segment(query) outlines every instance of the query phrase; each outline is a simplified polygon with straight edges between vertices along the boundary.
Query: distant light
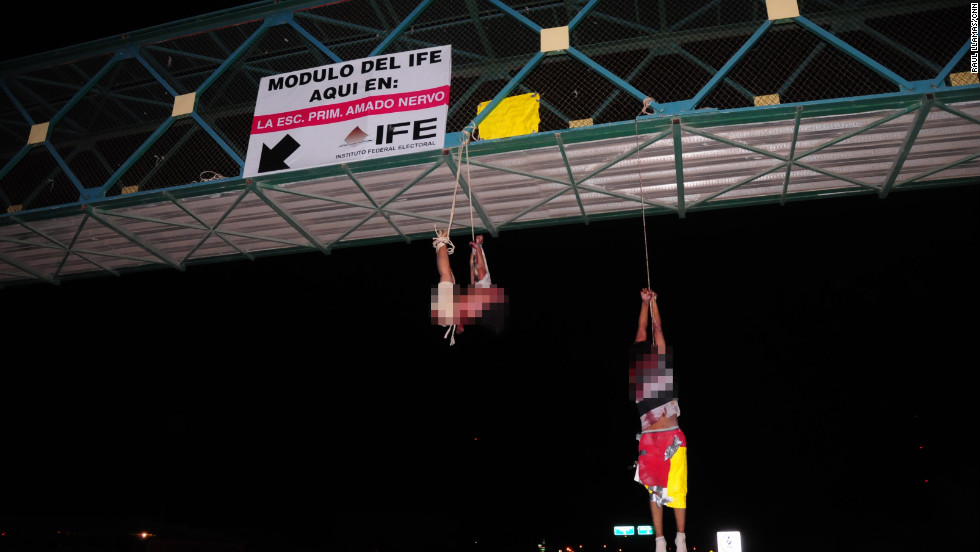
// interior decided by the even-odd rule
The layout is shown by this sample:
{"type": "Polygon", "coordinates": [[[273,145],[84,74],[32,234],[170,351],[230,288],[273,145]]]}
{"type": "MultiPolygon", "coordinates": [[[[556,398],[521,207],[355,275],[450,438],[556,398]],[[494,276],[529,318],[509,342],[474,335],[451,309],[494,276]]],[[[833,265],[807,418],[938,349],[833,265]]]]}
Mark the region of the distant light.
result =
{"type": "Polygon", "coordinates": [[[718,547],[721,552],[742,552],[742,550],[739,531],[719,531],[717,534],[718,547]]]}

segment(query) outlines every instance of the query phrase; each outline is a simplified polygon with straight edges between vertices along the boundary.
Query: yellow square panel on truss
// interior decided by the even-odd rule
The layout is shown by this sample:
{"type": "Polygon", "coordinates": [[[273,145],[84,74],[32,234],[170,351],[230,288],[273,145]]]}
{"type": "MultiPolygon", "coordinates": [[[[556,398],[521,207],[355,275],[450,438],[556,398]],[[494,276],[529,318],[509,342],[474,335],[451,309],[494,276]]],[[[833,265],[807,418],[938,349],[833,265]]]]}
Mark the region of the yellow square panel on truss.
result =
{"type": "Polygon", "coordinates": [[[49,122],[37,124],[32,126],[29,134],[28,143],[30,145],[45,142],[49,126],[49,122]]]}
{"type": "MultiPolygon", "coordinates": [[[[540,98],[536,92],[504,98],[487,116],[478,126],[479,139],[491,139],[530,134],[538,131],[540,120],[539,108],[540,98]]],[[[478,105],[477,113],[479,114],[491,101],[486,101],[478,105]]]]}
{"type": "Polygon", "coordinates": [[[796,0],[766,0],[767,11],[769,20],[774,20],[799,17],[799,8],[796,0]]]}
{"type": "Polygon", "coordinates": [[[977,73],[967,72],[962,72],[958,73],[952,73],[949,77],[951,86],[961,86],[975,84],[980,84],[980,80],[977,73]]]}
{"type": "Polygon", "coordinates": [[[137,185],[133,185],[131,186],[127,186],[122,188],[121,190],[121,194],[124,195],[134,193],[138,191],[138,187],[137,185]]]}
{"type": "Polygon", "coordinates": [[[575,120],[569,121],[569,128],[576,128],[581,127],[592,126],[594,123],[592,118],[587,118],[589,119],[585,119],[575,120]]]}
{"type": "Polygon", "coordinates": [[[192,92],[187,94],[174,97],[174,102],[172,114],[173,117],[193,113],[196,93],[192,92]]]}
{"type": "Polygon", "coordinates": [[[9,213],[18,212],[22,210],[22,205],[20,204],[15,204],[17,205],[12,205],[7,208],[7,213],[9,213]]]}
{"type": "Polygon", "coordinates": [[[540,34],[541,42],[541,52],[545,52],[563,50],[569,49],[569,34],[567,26],[560,27],[542,29],[540,34]]]}
{"type": "Polygon", "coordinates": [[[780,104],[780,99],[778,94],[769,94],[771,95],[756,96],[754,99],[754,106],[776,105],[780,104]]]}

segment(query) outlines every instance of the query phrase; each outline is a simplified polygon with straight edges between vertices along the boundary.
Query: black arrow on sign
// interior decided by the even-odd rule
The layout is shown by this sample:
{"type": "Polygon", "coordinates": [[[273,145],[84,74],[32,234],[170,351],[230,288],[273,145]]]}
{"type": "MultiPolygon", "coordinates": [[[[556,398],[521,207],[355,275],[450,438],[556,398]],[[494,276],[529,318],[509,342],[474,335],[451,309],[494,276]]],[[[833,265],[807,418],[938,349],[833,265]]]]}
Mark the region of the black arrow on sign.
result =
{"type": "Polygon", "coordinates": [[[276,145],[270,149],[267,145],[263,144],[258,170],[259,174],[260,173],[291,168],[284,162],[288,157],[300,147],[299,143],[288,134],[276,145]]]}

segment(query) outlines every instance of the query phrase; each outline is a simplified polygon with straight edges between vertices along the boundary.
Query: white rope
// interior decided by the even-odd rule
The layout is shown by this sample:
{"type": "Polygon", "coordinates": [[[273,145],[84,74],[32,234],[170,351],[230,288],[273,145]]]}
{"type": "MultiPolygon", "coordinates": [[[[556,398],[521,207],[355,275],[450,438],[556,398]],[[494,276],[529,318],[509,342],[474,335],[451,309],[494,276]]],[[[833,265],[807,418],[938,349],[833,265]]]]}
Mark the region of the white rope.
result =
{"type": "Polygon", "coordinates": [[[200,173],[200,181],[193,181],[192,183],[202,182],[209,181],[217,180],[227,178],[221,174],[214,171],[206,170],[200,173]]]}
{"type": "Polygon", "coordinates": [[[438,248],[443,246],[447,247],[447,252],[450,256],[454,251],[454,245],[450,239],[448,235],[448,230],[446,236],[439,235],[437,227],[434,227],[437,235],[437,237],[433,239],[433,245],[434,249],[438,250],[438,248]]]}
{"type": "Polygon", "coordinates": [[[470,212],[471,241],[475,241],[475,233],[473,215],[473,206],[472,199],[474,191],[473,188],[473,183],[470,172],[470,166],[468,148],[469,138],[467,138],[464,144],[466,156],[467,183],[469,187],[469,192],[468,196],[469,200],[470,212]]]}
{"type": "MultiPolygon", "coordinates": [[[[451,211],[447,233],[451,231],[454,219],[457,193],[459,188],[460,188],[459,181],[461,175],[461,171],[457,169],[456,178],[456,185],[454,186],[454,190],[451,211]]],[[[468,145],[470,140],[468,134],[463,142],[463,144],[460,149],[459,157],[457,160],[457,168],[459,168],[465,150],[467,159],[467,167],[468,165],[468,145]]],[[[472,211],[472,198],[470,198],[471,206],[472,211]]],[[[471,214],[471,224],[472,222],[472,212],[471,214]]]]}
{"type": "MultiPolygon", "coordinates": [[[[466,158],[467,179],[471,187],[469,195],[471,230],[471,239],[475,239],[475,235],[473,227],[472,185],[469,172],[469,162],[468,145],[470,141],[468,133],[464,130],[463,133],[467,135],[460,149],[459,156],[456,163],[458,168],[456,175],[456,181],[453,192],[453,197],[449,222],[447,230],[447,235],[444,237],[438,237],[435,240],[444,240],[451,246],[446,250],[450,254],[454,253],[454,248],[448,237],[453,225],[454,220],[457,194],[460,187],[459,181],[462,171],[458,169],[461,166],[464,153],[466,158]]],[[[438,229],[436,226],[436,232],[438,236],[438,229]]]]}
{"type": "MultiPolygon", "coordinates": [[[[449,237],[454,220],[457,194],[460,187],[460,182],[462,160],[465,154],[466,161],[467,179],[470,186],[470,193],[468,194],[470,207],[470,216],[471,240],[475,242],[475,232],[473,222],[472,187],[472,182],[469,171],[470,167],[469,161],[468,146],[470,139],[469,133],[464,130],[465,138],[459,152],[459,156],[456,161],[457,169],[449,224],[445,236],[440,236],[437,227],[435,227],[437,237],[433,239],[433,245],[436,249],[446,245],[448,254],[453,254],[455,248],[449,237]]],[[[450,347],[455,344],[455,333],[456,325],[454,324],[448,327],[444,337],[450,339],[450,347]]],[[[473,283],[472,270],[471,271],[471,285],[473,283]]],[[[454,284],[455,282],[455,276],[453,275],[454,284]]]]}
{"type": "MultiPolygon", "coordinates": [[[[464,143],[464,149],[460,154],[461,159],[465,150],[466,160],[467,182],[469,186],[469,192],[468,196],[469,202],[471,238],[471,243],[475,241],[475,229],[473,213],[474,213],[472,198],[473,196],[473,182],[471,176],[468,148],[469,138],[468,136],[464,143]]],[[[474,275],[474,270],[478,263],[477,259],[473,257],[470,273],[470,284],[475,286],[474,275]]]]}
{"type": "MultiPolygon", "coordinates": [[[[641,204],[641,213],[644,243],[644,250],[646,266],[647,288],[652,291],[650,273],[650,265],[647,240],[647,231],[645,223],[646,219],[645,214],[645,202],[643,188],[641,163],[638,130],[638,116],[634,118],[636,142],[637,169],[640,188],[641,204]]],[[[652,301],[655,301],[656,293],[648,304],[649,314],[651,323],[657,323],[654,314],[652,301]]],[[[647,113],[648,100],[653,101],[648,97],[644,102],[644,107],[640,114],[647,113]]]]}
{"type": "MultiPolygon", "coordinates": [[[[644,250],[646,263],[647,289],[651,289],[651,285],[649,259],[647,240],[647,231],[645,223],[645,202],[643,188],[641,163],[639,142],[638,133],[638,117],[634,119],[635,127],[637,164],[638,178],[640,187],[641,205],[641,214],[643,230],[644,246],[644,250]]],[[[644,102],[644,113],[646,109],[646,102],[644,102]]]]}
{"type": "Polygon", "coordinates": [[[643,107],[640,113],[641,114],[645,114],[650,115],[655,114],[648,110],[649,106],[654,100],[650,97],[646,97],[643,101],[643,107]]]}

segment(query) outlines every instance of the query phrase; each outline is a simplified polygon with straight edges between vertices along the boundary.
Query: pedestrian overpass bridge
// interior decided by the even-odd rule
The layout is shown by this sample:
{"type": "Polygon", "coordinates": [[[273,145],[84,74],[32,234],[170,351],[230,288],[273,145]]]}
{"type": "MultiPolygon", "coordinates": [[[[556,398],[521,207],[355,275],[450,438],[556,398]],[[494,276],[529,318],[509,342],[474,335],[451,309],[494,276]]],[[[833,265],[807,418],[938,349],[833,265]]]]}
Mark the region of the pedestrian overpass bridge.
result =
{"type": "Polygon", "coordinates": [[[958,1],[760,0],[629,1],[625,0],[351,0],[334,2],[285,0],[258,2],[0,64],[0,287],[149,270],[181,270],[196,264],[432,238],[435,226],[490,233],[546,225],[582,224],[615,217],[684,216],[691,211],[865,194],[976,184],[980,178],[980,85],[972,68],[970,4],[958,1]],[[442,149],[246,176],[245,163],[259,82],[263,77],[369,57],[451,45],[452,71],[445,144],[442,149]],[[486,124],[514,97],[531,98],[533,129],[489,138],[486,124]]]}

